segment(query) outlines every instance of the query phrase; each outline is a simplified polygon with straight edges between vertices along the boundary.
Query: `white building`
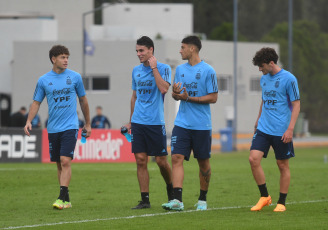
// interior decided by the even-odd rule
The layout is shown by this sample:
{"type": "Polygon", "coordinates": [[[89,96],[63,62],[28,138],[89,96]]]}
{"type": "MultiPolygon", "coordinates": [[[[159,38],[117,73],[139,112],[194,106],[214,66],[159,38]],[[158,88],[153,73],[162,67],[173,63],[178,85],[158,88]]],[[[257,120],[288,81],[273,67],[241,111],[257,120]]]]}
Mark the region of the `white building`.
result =
{"type": "MultiPolygon", "coordinates": [[[[76,40],[80,41],[82,36],[82,13],[91,10],[93,7],[93,0],[79,0],[79,7],[76,7],[76,0],[63,0],[61,5],[59,1],[47,0],[0,0],[0,48],[5,55],[0,55],[0,83],[0,93],[12,94],[11,79],[12,74],[11,72],[13,60],[13,45],[15,41],[41,41],[76,40]]],[[[92,20],[91,16],[86,19],[87,26],[91,25],[92,20]]]]}
{"type": "Polygon", "coordinates": [[[91,25],[90,34],[91,39],[96,40],[135,40],[141,36],[146,34],[152,38],[160,37],[165,40],[172,39],[176,39],[178,40],[193,33],[193,4],[158,4],[128,3],[126,4],[104,4],[105,7],[102,16],[103,25],[91,25]]]}

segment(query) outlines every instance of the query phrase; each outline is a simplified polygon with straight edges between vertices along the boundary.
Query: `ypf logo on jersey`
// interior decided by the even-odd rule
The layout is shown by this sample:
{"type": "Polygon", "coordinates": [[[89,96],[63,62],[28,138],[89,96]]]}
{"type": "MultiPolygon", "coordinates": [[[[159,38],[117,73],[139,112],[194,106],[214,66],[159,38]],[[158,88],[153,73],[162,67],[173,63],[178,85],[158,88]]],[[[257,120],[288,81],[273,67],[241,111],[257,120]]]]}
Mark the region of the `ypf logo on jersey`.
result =
{"type": "Polygon", "coordinates": [[[41,131],[34,131],[35,134],[33,134],[29,137],[23,134],[21,129],[0,129],[0,162],[41,162],[41,131]]]}

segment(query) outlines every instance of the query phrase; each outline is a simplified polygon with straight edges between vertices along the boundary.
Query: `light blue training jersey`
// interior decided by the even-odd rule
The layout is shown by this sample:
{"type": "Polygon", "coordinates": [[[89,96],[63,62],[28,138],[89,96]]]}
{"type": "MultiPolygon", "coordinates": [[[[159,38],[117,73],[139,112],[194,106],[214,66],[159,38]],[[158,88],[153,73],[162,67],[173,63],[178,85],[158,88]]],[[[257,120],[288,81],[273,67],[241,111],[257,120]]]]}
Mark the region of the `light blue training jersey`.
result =
{"type": "Polygon", "coordinates": [[[263,132],[270,135],[279,136],[283,136],[289,125],[291,117],[292,106],[291,103],[293,101],[300,100],[300,96],[299,91],[297,80],[295,76],[286,70],[283,69],[274,75],[267,74],[262,76],[260,82],[262,89],[262,102],[263,100],[262,110],[260,118],[258,122],[258,129],[263,132]]]}
{"type": "MultiPolygon", "coordinates": [[[[175,78],[174,83],[182,82],[182,87],[185,87],[190,97],[199,97],[218,92],[217,78],[214,69],[208,64],[203,61],[193,66],[187,63],[180,65],[176,68],[175,78]]],[[[212,128],[211,115],[210,104],[200,104],[182,101],[180,102],[179,110],[175,120],[174,124],[183,128],[195,130],[211,130],[212,128]]]]}
{"type": "Polygon", "coordinates": [[[56,133],[71,129],[78,129],[79,127],[78,123],[77,108],[77,100],[76,96],[81,97],[85,96],[85,91],[82,80],[81,75],[78,73],[68,69],[66,69],[62,74],[58,74],[52,70],[39,78],[36,88],[34,93],[33,100],[37,101],[41,103],[46,95],[48,106],[48,111],[49,115],[47,129],[48,133],[56,133]]]}
{"type": "MultiPolygon", "coordinates": [[[[132,77],[132,89],[136,91],[137,98],[136,100],[131,122],[139,124],[154,125],[165,125],[164,114],[164,95],[162,95],[157,86],[152,69],[148,66],[143,66],[145,65],[141,64],[133,68],[132,77]]],[[[157,62],[157,67],[160,74],[165,81],[171,84],[171,69],[169,65],[157,62]]]]}

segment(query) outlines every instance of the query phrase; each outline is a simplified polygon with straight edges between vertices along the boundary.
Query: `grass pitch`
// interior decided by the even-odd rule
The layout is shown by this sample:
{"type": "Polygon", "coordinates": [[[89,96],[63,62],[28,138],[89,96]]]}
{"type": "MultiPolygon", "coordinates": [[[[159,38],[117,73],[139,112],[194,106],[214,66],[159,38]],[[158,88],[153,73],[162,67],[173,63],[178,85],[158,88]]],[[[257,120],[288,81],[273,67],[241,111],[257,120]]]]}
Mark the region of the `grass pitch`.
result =
{"type": "MultiPolygon", "coordinates": [[[[0,164],[0,229],[164,229],[266,229],[328,229],[328,186],[327,182],[328,168],[328,163],[324,163],[324,156],[328,154],[328,148],[305,148],[296,150],[296,157],[290,160],[291,176],[291,184],[287,200],[287,211],[283,213],[273,213],[274,205],[265,208],[259,212],[251,212],[249,208],[259,200],[259,191],[253,179],[248,161],[248,151],[225,154],[213,154],[211,159],[212,175],[208,197],[208,211],[195,211],[194,205],[197,201],[199,193],[198,164],[194,158],[185,163],[185,175],[183,195],[185,211],[181,212],[169,212],[162,209],[161,204],[167,200],[165,185],[155,162],[149,162],[150,180],[150,199],[152,208],[144,210],[130,210],[140,199],[139,188],[136,175],[136,167],[135,163],[97,164],[72,164],[72,179],[70,187],[70,194],[73,209],[57,210],[52,209],[52,204],[57,198],[59,191],[59,186],[57,181],[56,168],[55,164],[0,164]]],[[[274,203],[278,201],[279,191],[279,174],[272,150],[268,158],[262,160],[262,165],[266,174],[267,186],[274,203]]]]}

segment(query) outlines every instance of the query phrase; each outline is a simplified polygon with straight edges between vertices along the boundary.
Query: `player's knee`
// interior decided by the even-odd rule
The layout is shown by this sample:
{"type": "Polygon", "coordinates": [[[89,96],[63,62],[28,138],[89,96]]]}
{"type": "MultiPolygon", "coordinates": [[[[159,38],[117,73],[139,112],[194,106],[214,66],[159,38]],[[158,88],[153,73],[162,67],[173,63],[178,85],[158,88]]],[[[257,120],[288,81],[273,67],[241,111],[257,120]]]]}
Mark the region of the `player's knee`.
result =
{"type": "Polygon", "coordinates": [[[172,156],[172,165],[178,165],[183,163],[184,157],[183,155],[175,154],[173,155],[172,156]]]}
{"type": "Polygon", "coordinates": [[[61,168],[66,168],[70,166],[70,161],[65,159],[66,160],[61,160],[61,168]]]}
{"type": "Polygon", "coordinates": [[[277,162],[278,168],[282,171],[288,171],[289,170],[289,166],[288,163],[287,163],[283,161],[284,162],[278,161],[277,162]]]}
{"type": "Polygon", "coordinates": [[[148,159],[144,157],[137,157],[136,159],[136,163],[139,167],[142,166],[146,166],[147,165],[147,161],[148,159]]]}
{"type": "Polygon", "coordinates": [[[167,163],[167,161],[165,157],[156,157],[155,160],[156,158],[156,162],[159,167],[162,168],[166,167],[167,163]]]}
{"type": "Polygon", "coordinates": [[[251,155],[250,157],[249,155],[249,162],[252,167],[258,166],[260,163],[260,161],[258,159],[251,155]]]}

